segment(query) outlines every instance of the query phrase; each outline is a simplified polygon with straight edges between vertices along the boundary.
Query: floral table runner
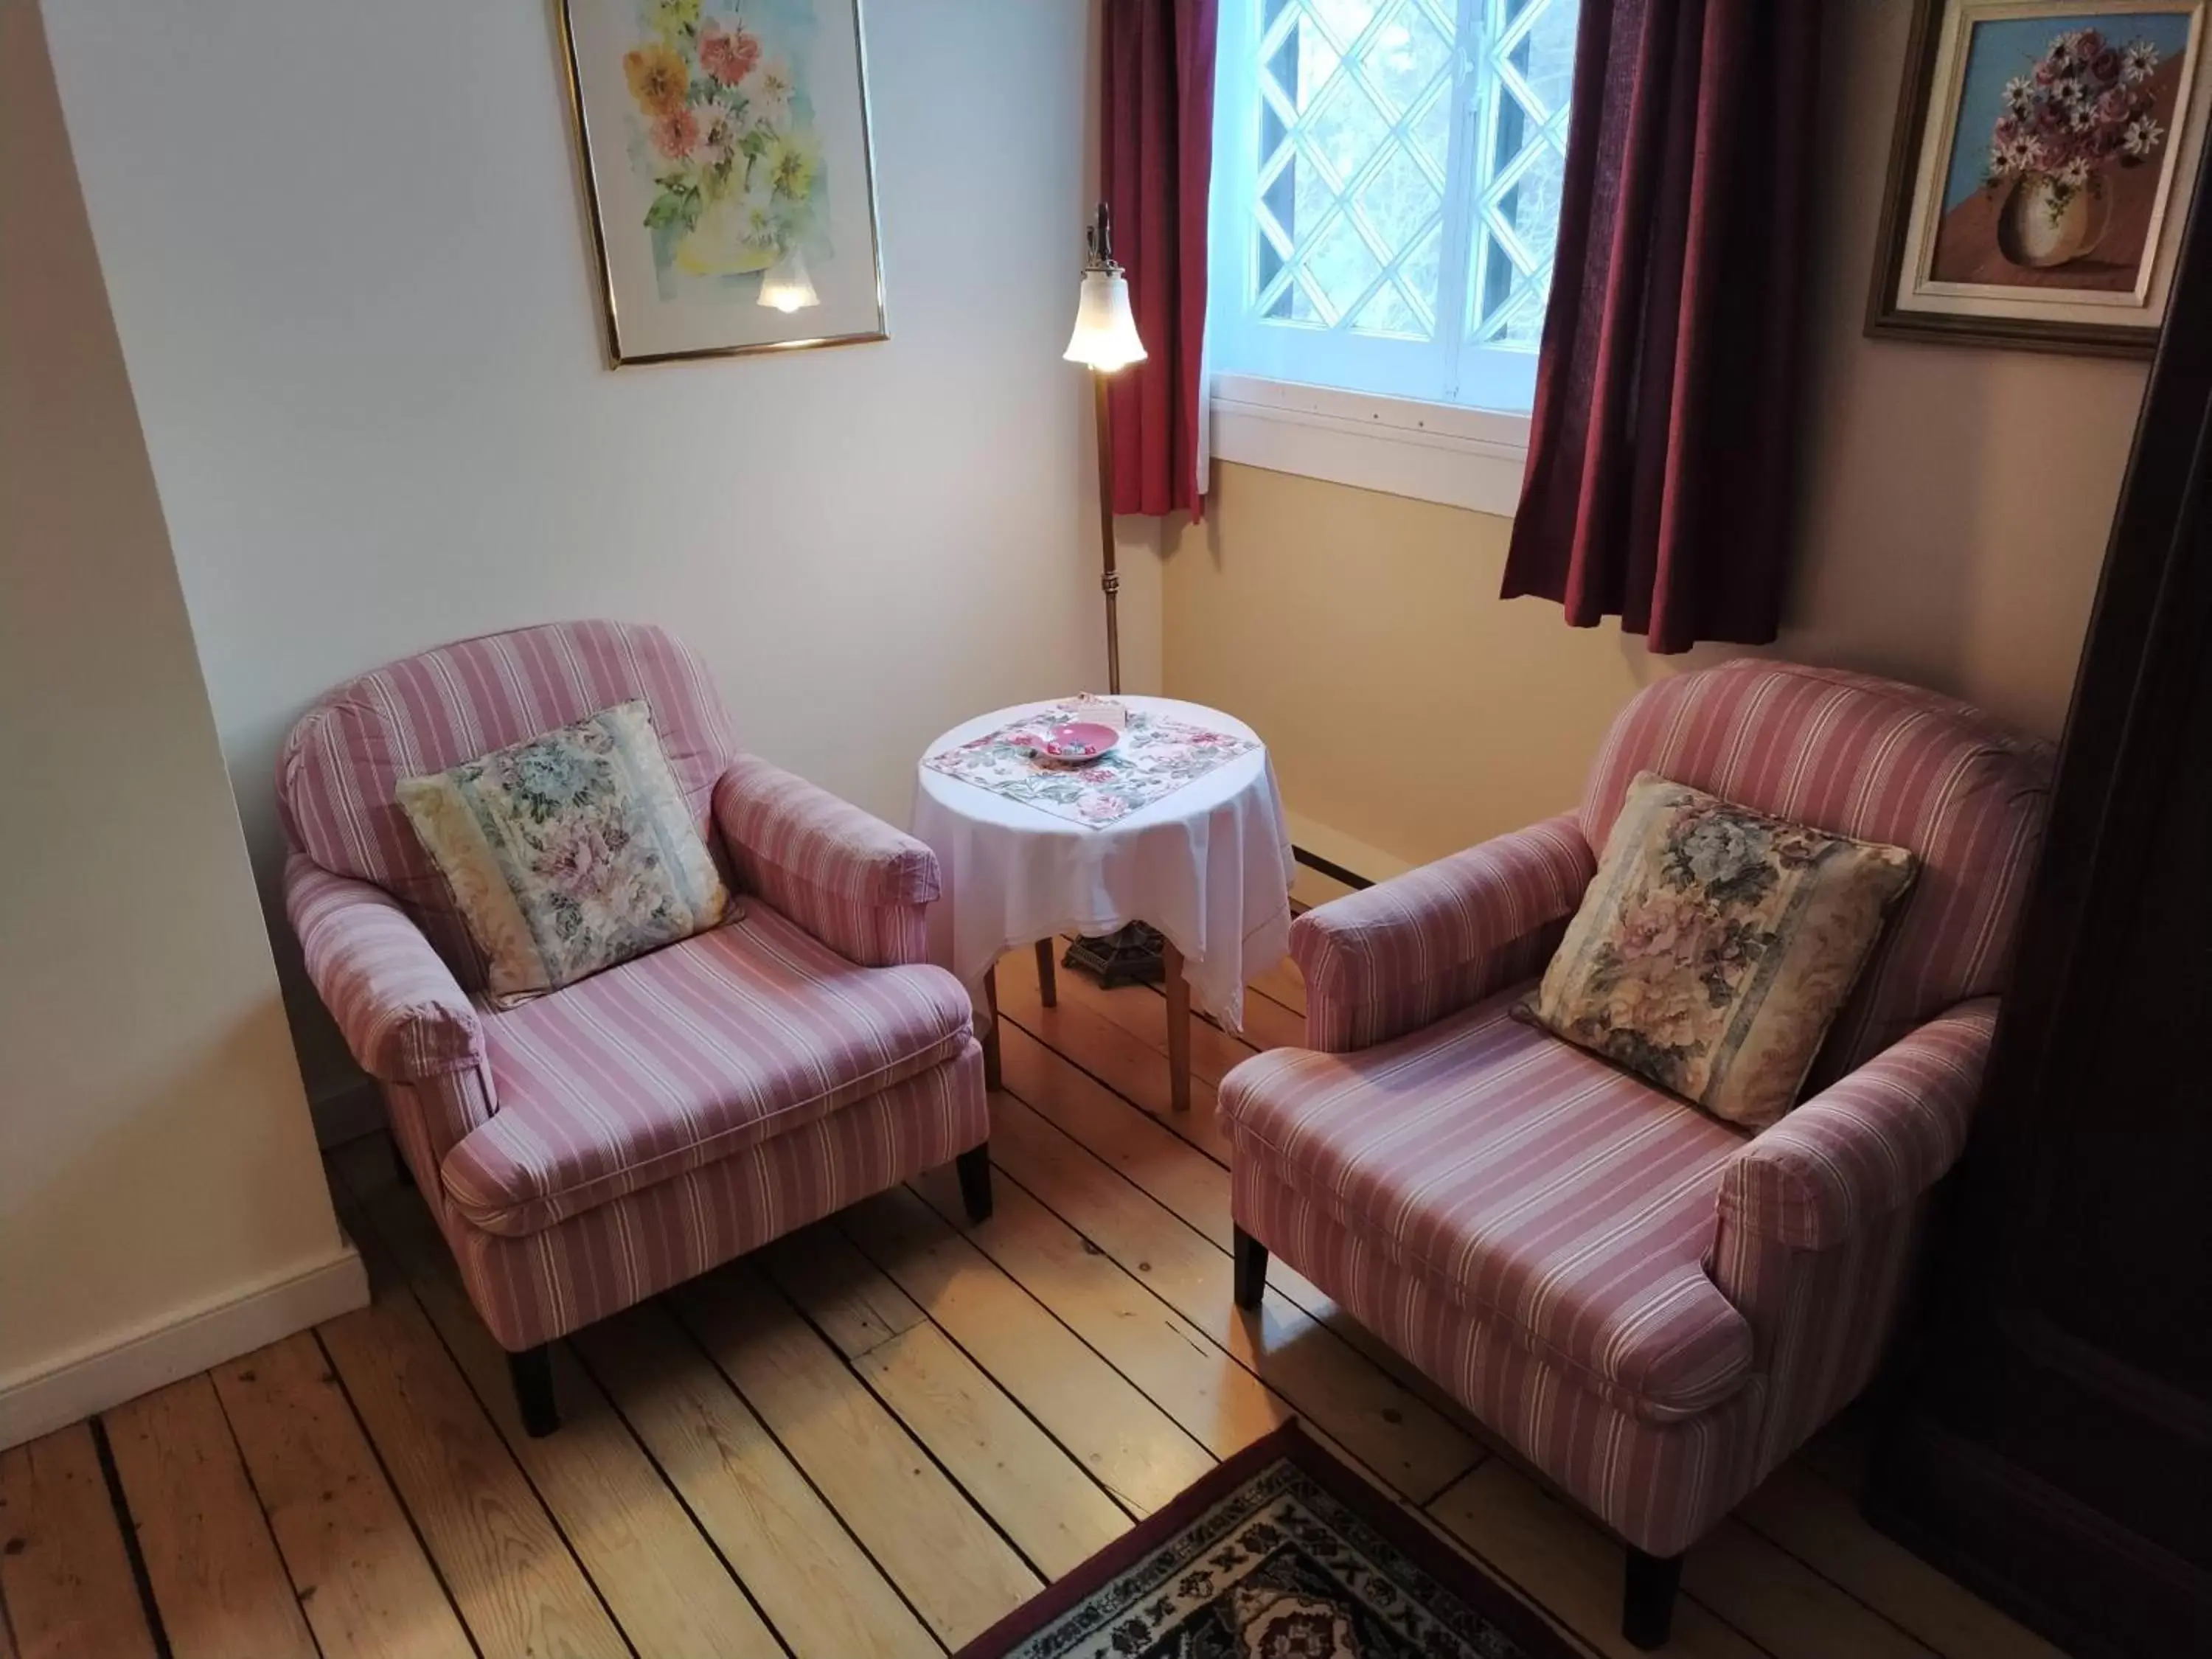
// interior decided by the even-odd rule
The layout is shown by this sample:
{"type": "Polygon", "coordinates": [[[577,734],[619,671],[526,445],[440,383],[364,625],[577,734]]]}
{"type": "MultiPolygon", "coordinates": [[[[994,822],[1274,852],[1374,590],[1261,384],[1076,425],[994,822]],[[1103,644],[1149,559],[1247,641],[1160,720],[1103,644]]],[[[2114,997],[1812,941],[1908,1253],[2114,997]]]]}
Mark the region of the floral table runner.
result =
{"type": "Polygon", "coordinates": [[[1121,743],[1112,752],[1093,762],[1073,765],[1036,758],[1009,739],[1066,719],[1097,720],[1096,713],[1071,704],[1016,720],[957,747],[930,755],[923,763],[933,769],[1069,821],[1093,828],[1106,828],[1260,746],[1255,740],[1204,728],[1172,717],[1129,710],[1121,743]]]}

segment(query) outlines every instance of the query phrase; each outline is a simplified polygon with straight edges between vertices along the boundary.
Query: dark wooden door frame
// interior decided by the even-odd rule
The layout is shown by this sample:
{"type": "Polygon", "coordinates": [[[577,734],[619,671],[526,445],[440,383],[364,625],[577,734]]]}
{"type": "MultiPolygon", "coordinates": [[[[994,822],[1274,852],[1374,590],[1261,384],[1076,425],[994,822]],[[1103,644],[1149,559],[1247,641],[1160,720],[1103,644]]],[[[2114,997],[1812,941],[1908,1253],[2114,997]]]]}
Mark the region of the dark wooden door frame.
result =
{"type": "MultiPolygon", "coordinates": [[[[2174,1366],[2143,1365],[2146,1287],[2130,1285],[2135,1331],[2086,1331],[2079,1285],[2060,1288],[2051,1265],[2086,1214],[2141,1230],[2149,1286],[2163,1273],[2179,1299],[2203,1285],[2212,1226],[2198,1218],[2131,1212],[2126,1191],[2083,1199],[2081,1167],[2064,1152],[2087,1134],[2136,1135],[2140,1159],[2185,1155],[2136,1104],[2177,1101],[2172,1066],[2206,1077],[2203,1030],[2195,1054],[2130,1053],[2125,1033],[2143,1024],[2141,1007],[2118,1006],[2112,965],[2140,940],[2120,931],[2155,908],[2154,836],[2205,823],[2203,776],[2212,765],[2205,656],[2212,648],[2212,214],[2201,168],[2166,326],[2142,410],[2066,727],[2048,836],[2020,934],[2015,977],[2001,1016],[1982,1106],[1939,1253],[1942,1267],[1924,1359],[1904,1378],[1877,1440],[1866,1508],[1875,1523],[2081,1656],[2212,1650],[2212,1379],[2197,1373],[2203,1340],[2176,1328],[2174,1366]]],[[[2191,951],[2184,927],[2142,945],[2172,956],[2185,1006],[2212,1009],[2212,943],[2191,951]]],[[[2172,1320],[2204,1322],[2212,1308],[2174,1305],[2172,1320]]],[[[2195,1109],[2212,1115],[2212,1084],[2195,1085],[2195,1109]]]]}

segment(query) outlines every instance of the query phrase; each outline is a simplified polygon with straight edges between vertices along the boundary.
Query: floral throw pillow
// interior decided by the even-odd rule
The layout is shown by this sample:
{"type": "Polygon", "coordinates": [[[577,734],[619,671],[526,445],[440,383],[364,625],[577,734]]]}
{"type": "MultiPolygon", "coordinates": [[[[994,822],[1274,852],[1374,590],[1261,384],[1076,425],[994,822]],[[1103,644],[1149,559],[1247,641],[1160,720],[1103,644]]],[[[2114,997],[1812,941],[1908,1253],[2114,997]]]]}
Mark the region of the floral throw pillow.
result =
{"type": "Polygon", "coordinates": [[[1614,1060],[1721,1117],[1754,1128],[1777,1122],[1792,1105],[1831,1024],[1847,1000],[1892,908],[1914,880],[1917,860],[1903,848],[1857,841],[1767,817],[1647,772],[1636,778],[1608,837],[1596,876],[1547,969],[1530,1011],[1555,1034],[1614,1060]]]}
{"type": "Polygon", "coordinates": [[[441,870],[488,965],[487,988],[497,1006],[507,1007],[716,925],[729,909],[730,896],[689,812],[643,701],[633,701],[437,774],[402,780],[396,796],[426,852],[441,870]]]}

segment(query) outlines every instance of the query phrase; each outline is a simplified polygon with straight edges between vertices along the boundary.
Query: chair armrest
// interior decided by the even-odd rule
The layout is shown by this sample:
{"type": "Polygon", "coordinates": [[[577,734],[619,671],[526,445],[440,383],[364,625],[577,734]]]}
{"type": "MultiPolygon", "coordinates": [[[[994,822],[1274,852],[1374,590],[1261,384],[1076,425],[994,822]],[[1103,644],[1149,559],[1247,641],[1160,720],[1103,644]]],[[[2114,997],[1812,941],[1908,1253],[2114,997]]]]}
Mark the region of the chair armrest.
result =
{"type": "Polygon", "coordinates": [[[739,757],[722,775],[712,796],[714,817],[742,890],[755,893],[844,957],[865,966],[889,966],[927,962],[926,908],[940,892],[937,858],[927,844],[792,774],[752,757],[739,757]]]}
{"type": "Polygon", "coordinates": [[[1307,1046],[1327,1052],[1345,1052],[1371,1045],[1432,1022],[1541,969],[1595,872],[1595,860],[1574,816],[1564,815],[1502,836],[1306,912],[1291,927],[1291,952],[1307,985],[1307,1046]]]}
{"type": "Polygon", "coordinates": [[[303,854],[294,853],[286,862],[283,881],[288,917],[301,945],[309,978],[336,1021],[356,1061],[374,1078],[388,1084],[407,1084],[480,1067],[484,1057],[483,1032],[477,1011],[447,966],[395,899],[378,886],[325,871],[303,854]]]}
{"type": "Polygon", "coordinates": [[[1929,1191],[1963,1151],[1996,1022],[1996,998],[1965,1002],[1913,1031],[1749,1141],[1722,1168],[1716,1232],[1706,1265],[1711,1279],[1752,1328],[1755,1365],[1768,1374],[1758,1455],[1765,1468],[1780,1461],[1863,1388],[1880,1365],[1910,1292],[1929,1215],[1929,1191]]]}
{"type": "Polygon", "coordinates": [[[1998,999],[1985,997],[1963,1003],[1917,1029],[1749,1141],[1724,1169],[1718,1200],[1721,1224],[1797,1249],[1824,1250],[1836,1247],[1882,1217],[1911,1204],[1948,1170],[1964,1149],[1996,1024],[1998,999]]]}

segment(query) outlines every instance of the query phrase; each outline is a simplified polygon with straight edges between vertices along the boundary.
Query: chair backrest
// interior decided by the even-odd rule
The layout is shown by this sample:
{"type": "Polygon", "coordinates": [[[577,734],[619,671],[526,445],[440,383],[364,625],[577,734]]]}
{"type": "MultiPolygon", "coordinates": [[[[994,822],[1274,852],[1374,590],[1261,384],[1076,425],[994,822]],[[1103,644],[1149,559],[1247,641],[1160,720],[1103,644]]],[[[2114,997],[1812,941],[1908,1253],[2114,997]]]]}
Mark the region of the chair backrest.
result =
{"type": "Polygon", "coordinates": [[[1634,775],[1646,769],[1768,815],[1914,851],[1922,860],[1918,878],[1829,1037],[1808,1085],[1822,1087],[1958,1000],[1999,991],[2045,821],[2052,771],[2052,746],[2016,733],[1972,707],[1911,686],[1856,674],[1761,660],[1741,660],[1659,682],[1639,693],[1615,720],[1589,776],[1578,816],[1590,845],[1601,849],[1634,775]]]}
{"type": "Polygon", "coordinates": [[[326,694],[292,728],[279,755],[276,794],[289,843],[327,870],[382,886],[404,905],[466,988],[483,984],[483,963],[445,884],[395,801],[400,779],[434,772],[569,723],[622,702],[644,698],[686,802],[711,848],[711,791],[734,753],[726,716],[701,659],[658,627],[589,621],[540,625],[451,643],[368,672],[326,694]]]}

